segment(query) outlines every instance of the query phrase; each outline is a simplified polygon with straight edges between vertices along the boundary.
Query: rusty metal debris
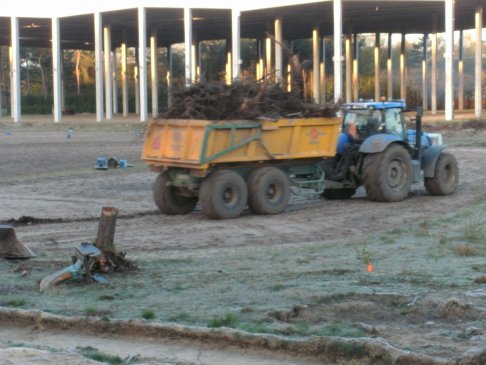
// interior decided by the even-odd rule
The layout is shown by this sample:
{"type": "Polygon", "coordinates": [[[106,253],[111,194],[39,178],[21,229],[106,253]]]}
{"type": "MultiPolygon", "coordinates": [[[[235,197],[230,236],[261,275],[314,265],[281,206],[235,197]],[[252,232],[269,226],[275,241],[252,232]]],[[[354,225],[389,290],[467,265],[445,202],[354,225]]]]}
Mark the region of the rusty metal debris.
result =
{"type": "Polygon", "coordinates": [[[8,259],[26,259],[36,257],[36,255],[27,247],[18,240],[16,236],[15,230],[12,225],[4,224],[0,224],[0,257],[8,259]]]}

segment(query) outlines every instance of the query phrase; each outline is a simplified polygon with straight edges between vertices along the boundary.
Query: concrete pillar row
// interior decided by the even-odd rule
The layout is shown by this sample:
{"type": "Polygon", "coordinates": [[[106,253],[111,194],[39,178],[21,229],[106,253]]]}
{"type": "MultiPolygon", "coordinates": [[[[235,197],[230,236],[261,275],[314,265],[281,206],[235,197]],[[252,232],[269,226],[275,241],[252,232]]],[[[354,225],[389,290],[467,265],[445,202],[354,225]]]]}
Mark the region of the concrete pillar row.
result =
{"type": "Polygon", "coordinates": [[[387,59],[387,97],[389,100],[393,99],[393,60],[392,56],[393,51],[392,40],[392,33],[388,33],[388,47],[387,52],[388,50],[387,59]]]}
{"type": "Polygon", "coordinates": [[[445,48],[445,120],[450,121],[454,119],[454,84],[453,80],[454,44],[454,0],[445,0],[445,39],[446,43],[445,48]]]}
{"type": "Polygon", "coordinates": [[[430,91],[431,99],[431,113],[436,116],[437,112],[437,29],[436,31],[437,25],[437,20],[434,16],[433,21],[433,32],[431,36],[431,93],[430,91]]]}
{"type": "Polygon", "coordinates": [[[358,35],[354,33],[353,46],[353,70],[352,74],[353,96],[353,100],[358,102],[359,98],[359,54],[358,39],[358,35]]]}
{"type": "Polygon", "coordinates": [[[167,75],[167,93],[168,97],[167,102],[169,108],[173,105],[173,58],[172,45],[167,46],[167,54],[169,69],[167,75]]]}
{"type": "Polygon", "coordinates": [[[147,46],[146,37],[146,9],[141,6],[138,9],[138,26],[139,46],[138,57],[139,61],[138,70],[139,92],[140,112],[140,121],[143,122],[147,121],[147,71],[146,50],[147,46]]]}
{"type": "Polygon", "coordinates": [[[111,27],[108,25],[103,28],[104,38],[104,66],[105,88],[105,111],[107,120],[112,120],[112,78],[111,63],[112,65],[111,56],[111,27]]]}
{"type": "Polygon", "coordinates": [[[312,38],[313,60],[313,80],[312,87],[313,85],[312,92],[313,100],[317,105],[320,101],[320,36],[319,27],[315,26],[312,32],[312,38]]]}
{"type": "Polygon", "coordinates": [[[342,35],[342,0],[333,0],[333,9],[334,31],[334,102],[338,103],[342,101],[342,35]]]}
{"type": "Polygon", "coordinates": [[[475,117],[480,118],[482,114],[482,100],[483,102],[482,94],[483,90],[482,89],[482,41],[483,15],[483,7],[479,5],[476,10],[475,19],[476,37],[475,60],[475,117]]]}
{"type": "Polygon", "coordinates": [[[424,33],[423,40],[423,47],[422,68],[422,105],[424,110],[428,110],[428,97],[427,68],[427,49],[428,35],[424,33]]]}
{"type": "Polygon", "coordinates": [[[464,111],[464,70],[463,66],[464,50],[464,39],[463,30],[460,30],[459,37],[459,41],[458,50],[459,54],[458,65],[458,109],[462,111],[463,109],[464,111]]]}
{"type": "Polygon", "coordinates": [[[327,74],[326,65],[326,41],[324,37],[322,39],[322,57],[321,78],[322,79],[321,86],[321,104],[325,106],[327,99],[327,81],[326,72],[327,74]]]}
{"type": "Polygon", "coordinates": [[[406,36],[405,34],[401,34],[401,42],[400,63],[400,98],[406,100],[406,63],[405,53],[406,49],[406,36]]]}
{"type": "Polygon", "coordinates": [[[346,103],[350,103],[352,100],[352,67],[353,63],[352,54],[352,50],[351,46],[352,36],[350,32],[347,32],[345,39],[345,97],[346,103]]]}
{"type": "Polygon", "coordinates": [[[12,49],[11,54],[11,99],[11,111],[12,117],[14,122],[21,122],[21,95],[20,72],[20,65],[19,42],[19,22],[17,17],[11,17],[11,45],[12,49]]]}
{"type": "Polygon", "coordinates": [[[375,37],[374,58],[374,68],[375,78],[374,82],[375,86],[375,101],[379,101],[381,97],[380,82],[380,71],[381,73],[380,66],[380,33],[375,33],[375,37]]]}
{"type": "Polygon", "coordinates": [[[282,58],[282,44],[283,40],[282,29],[282,19],[279,18],[274,21],[275,41],[275,80],[277,83],[282,82],[283,75],[283,71],[282,69],[283,65],[282,58]]]}
{"type": "Polygon", "coordinates": [[[151,78],[152,112],[152,117],[155,118],[158,116],[158,89],[159,85],[158,78],[158,58],[157,29],[155,28],[151,30],[150,44],[150,48],[151,64],[150,62],[151,70],[151,78]]]}
{"type": "Polygon", "coordinates": [[[264,74],[265,78],[270,77],[271,73],[272,63],[272,41],[270,37],[266,37],[265,42],[265,67],[264,74]]]}
{"type": "Polygon", "coordinates": [[[126,41],[124,41],[121,46],[121,61],[122,95],[122,108],[123,116],[126,117],[128,116],[128,89],[127,66],[127,48],[126,41]]]}
{"type": "Polygon", "coordinates": [[[116,114],[118,113],[118,64],[117,49],[115,48],[112,53],[112,86],[113,92],[112,103],[113,113],[116,114]]]}
{"type": "Polygon", "coordinates": [[[185,81],[186,87],[190,86],[192,82],[192,40],[193,36],[192,31],[192,10],[187,7],[184,10],[184,30],[185,52],[185,81]]]}
{"type": "Polygon", "coordinates": [[[235,81],[240,80],[241,68],[241,53],[240,20],[241,14],[240,10],[233,9],[232,12],[232,56],[233,54],[232,61],[232,79],[235,81]]]}
{"type": "Polygon", "coordinates": [[[60,27],[59,18],[52,18],[51,22],[52,24],[52,56],[53,78],[53,112],[54,122],[61,122],[62,118],[62,105],[61,68],[61,59],[60,36],[60,27]]]}
{"type": "Polygon", "coordinates": [[[101,122],[104,116],[103,101],[103,88],[102,65],[103,64],[102,57],[102,47],[103,43],[102,38],[102,14],[98,12],[94,14],[94,26],[95,60],[96,100],[96,118],[97,122],[101,122]]]}

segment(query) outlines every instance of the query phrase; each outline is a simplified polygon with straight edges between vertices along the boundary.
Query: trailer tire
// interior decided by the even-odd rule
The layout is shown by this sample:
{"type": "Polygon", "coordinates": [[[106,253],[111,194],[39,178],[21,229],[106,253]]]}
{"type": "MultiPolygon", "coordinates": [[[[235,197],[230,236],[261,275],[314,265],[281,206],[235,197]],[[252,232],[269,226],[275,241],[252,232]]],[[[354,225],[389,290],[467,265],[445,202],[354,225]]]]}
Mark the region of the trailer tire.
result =
{"type": "Polygon", "coordinates": [[[430,195],[449,195],[455,192],[459,179],[459,170],[457,161],[453,154],[445,152],[441,152],[435,165],[434,177],[424,179],[424,184],[430,195]]]}
{"type": "Polygon", "coordinates": [[[392,144],[382,152],[378,153],[369,154],[365,156],[363,164],[363,182],[369,198],[374,201],[385,202],[394,202],[404,200],[408,194],[410,190],[412,182],[412,166],[410,154],[404,147],[398,144],[392,144]]]}
{"type": "Polygon", "coordinates": [[[325,199],[331,200],[348,199],[349,199],[355,194],[356,190],[355,188],[343,188],[339,189],[335,188],[328,188],[330,189],[325,189],[322,195],[325,199]]]}
{"type": "Polygon", "coordinates": [[[246,206],[248,198],[248,192],[246,183],[238,173],[228,170],[217,170],[212,173],[206,178],[202,182],[199,194],[199,198],[201,202],[204,213],[211,218],[216,219],[228,219],[238,217],[246,206]]]}
{"type": "Polygon", "coordinates": [[[166,170],[158,175],[153,187],[153,192],[154,200],[161,213],[170,215],[187,214],[195,208],[198,200],[197,196],[195,197],[189,197],[180,195],[177,188],[171,185],[170,186],[171,178],[168,170],[166,170]]]}
{"type": "Polygon", "coordinates": [[[280,169],[272,167],[263,167],[257,169],[251,173],[247,181],[249,193],[249,198],[248,203],[250,210],[257,214],[277,214],[283,211],[288,205],[290,197],[290,183],[287,175],[280,169]]]}

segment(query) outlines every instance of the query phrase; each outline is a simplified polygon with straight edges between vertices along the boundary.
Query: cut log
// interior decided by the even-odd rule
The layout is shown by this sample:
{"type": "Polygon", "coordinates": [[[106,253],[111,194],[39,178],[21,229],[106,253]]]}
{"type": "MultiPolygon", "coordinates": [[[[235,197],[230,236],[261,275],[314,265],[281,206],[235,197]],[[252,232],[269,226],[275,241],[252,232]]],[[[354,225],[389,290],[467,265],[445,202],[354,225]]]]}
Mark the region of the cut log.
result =
{"type": "Polygon", "coordinates": [[[114,238],[116,225],[116,221],[118,213],[118,209],[111,207],[103,207],[101,213],[100,221],[99,223],[98,234],[96,239],[95,244],[102,252],[107,253],[111,253],[116,254],[116,250],[114,242],[114,238]]]}

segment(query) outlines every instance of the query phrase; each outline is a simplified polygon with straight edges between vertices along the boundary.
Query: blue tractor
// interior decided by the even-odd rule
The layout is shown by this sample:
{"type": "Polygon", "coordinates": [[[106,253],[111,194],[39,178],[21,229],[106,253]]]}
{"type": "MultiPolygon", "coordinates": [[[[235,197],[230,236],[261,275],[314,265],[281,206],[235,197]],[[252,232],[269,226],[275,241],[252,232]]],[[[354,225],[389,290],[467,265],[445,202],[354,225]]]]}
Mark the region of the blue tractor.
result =
{"type": "Polygon", "coordinates": [[[344,199],[352,197],[359,186],[363,185],[369,198],[374,201],[387,202],[401,201],[407,197],[412,184],[423,181],[426,189],[431,195],[448,195],[454,193],[458,184],[459,176],[458,163],[453,155],[445,151],[446,145],[434,143],[430,135],[422,132],[422,107],[416,109],[415,130],[406,130],[405,115],[406,107],[403,101],[368,102],[359,102],[342,105],[342,131],[339,137],[336,156],[332,159],[323,161],[322,165],[326,180],[323,196],[328,199],[344,199]]]}

